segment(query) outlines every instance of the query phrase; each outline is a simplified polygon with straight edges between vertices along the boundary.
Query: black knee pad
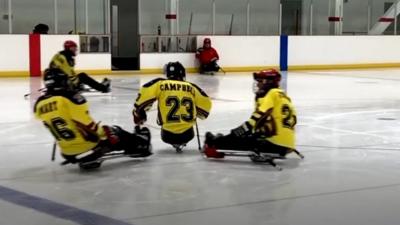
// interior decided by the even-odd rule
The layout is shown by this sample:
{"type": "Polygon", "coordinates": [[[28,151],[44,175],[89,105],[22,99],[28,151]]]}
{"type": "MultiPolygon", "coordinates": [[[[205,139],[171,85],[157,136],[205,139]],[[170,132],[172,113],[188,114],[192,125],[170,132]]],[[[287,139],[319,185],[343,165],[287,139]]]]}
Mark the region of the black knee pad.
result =
{"type": "Polygon", "coordinates": [[[118,125],[115,125],[111,126],[111,128],[113,131],[117,136],[121,136],[123,132],[121,127],[117,126],[118,125]]]}
{"type": "Polygon", "coordinates": [[[146,149],[148,149],[151,142],[151,135],[150,131],[147,127],[143,127],[139,129],[136,129],[136,134],[135,132],[136,138],[136,142],[137,148],[146,149]]]}

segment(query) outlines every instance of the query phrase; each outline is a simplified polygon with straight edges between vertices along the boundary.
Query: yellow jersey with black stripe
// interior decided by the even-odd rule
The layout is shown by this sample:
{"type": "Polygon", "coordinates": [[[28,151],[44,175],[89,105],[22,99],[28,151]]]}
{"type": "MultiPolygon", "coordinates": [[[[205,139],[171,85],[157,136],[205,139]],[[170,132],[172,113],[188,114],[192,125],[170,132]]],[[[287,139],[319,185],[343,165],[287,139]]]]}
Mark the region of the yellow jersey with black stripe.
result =
{"type": "Polygon", "coordinates": [[[204,119],[208,117],[212,105],[211,100],[205,92],[198,86],[189,82],[159,78],[151,81],[143,85],[134,104],[136,112],[141,112],[149,110],[154,102],[158,100],[158,124],[162,126],[163,129],[176,134],[182,133],[192,127],[196,121],[196,118],[204,119]]]}
{"type": "Polygon", "coordinates": [[[102,127],[95,123],[93,119],[90,116],[88,110],[88,105],[85,99],[80,94],[67,94],[65,95],[45,95],[40,97],[36,102],[34,108],[34,113],[36,118],[40,119],[53,135],[61,149],[61,152],[66,155],[74,155],[82,153],[92,149],[99,143],[100,139],[105,139],[105,135],[102,127]]]}
{"type": "Polygon", "coordinates": [[[283,146],[288,148],[295,149],[295,126],[297,122],[296,112],[290,98],[279,88],[273,88],[264,96],[256,99],[256,109],[252,116],[248,122],[252,127],[254,133],[260,134],[266,138],[269,141],[277,145],[283,146]]]}
{"type": "Polygon", "coordinates": [[[53,56],[53,57],[50,63],[49,68],[57,68],[61,70],[66,74],[67,74],[72,83],[77,86],[79,83],[79,79],[77,75],[74,70],[75,63],[74,59],[72,55],[64,51],[62,51],[53,56]]]}

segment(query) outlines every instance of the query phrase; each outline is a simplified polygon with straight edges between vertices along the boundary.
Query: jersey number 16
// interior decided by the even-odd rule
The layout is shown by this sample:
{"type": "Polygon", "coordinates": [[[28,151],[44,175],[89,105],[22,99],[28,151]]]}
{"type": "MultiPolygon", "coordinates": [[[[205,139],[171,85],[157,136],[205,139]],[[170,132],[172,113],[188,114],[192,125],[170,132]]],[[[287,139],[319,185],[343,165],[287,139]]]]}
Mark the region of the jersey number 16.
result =
{"type": "Polygon", "coordinates": [[[67,128],[67,124],[65,120],[59,117],[58,117],[51,119],[51,124],[44,122],[44,124],[51,132],[56,139],[57,140],[59,141],[60,139],[69,140],[73,139],[76,137],[73,131],[67,128]]]}

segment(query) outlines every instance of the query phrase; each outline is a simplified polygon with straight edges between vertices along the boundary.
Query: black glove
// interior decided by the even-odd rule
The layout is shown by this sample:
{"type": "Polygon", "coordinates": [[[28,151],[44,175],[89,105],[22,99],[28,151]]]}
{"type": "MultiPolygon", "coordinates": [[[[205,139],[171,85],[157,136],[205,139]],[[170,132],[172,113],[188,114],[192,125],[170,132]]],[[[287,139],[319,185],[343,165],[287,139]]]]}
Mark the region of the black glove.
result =
{"type": "Polygon", "coordinates": [[[247,122],[244,123],[240,126],[231,130],[231,132],[233,135],[238,137],[243,136],[247,134],[250,134],[251,132],[251,125],[247,122]]]}
{"type": "Polygon", "coordinates": [[[147,115],[145,111],[143,110],[138,110],[140,111],[134,110],[133,112],[133,116],[134,122],[135,124],[140,125],[144,123],[147,119],[147,115]]]}

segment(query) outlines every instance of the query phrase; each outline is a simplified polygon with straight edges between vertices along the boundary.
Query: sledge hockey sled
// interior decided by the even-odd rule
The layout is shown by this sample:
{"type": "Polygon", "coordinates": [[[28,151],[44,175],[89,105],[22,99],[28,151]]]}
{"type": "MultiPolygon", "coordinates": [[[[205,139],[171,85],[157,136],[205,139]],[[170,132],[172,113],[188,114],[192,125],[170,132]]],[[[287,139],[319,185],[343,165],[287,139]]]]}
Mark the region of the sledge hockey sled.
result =
{"type": "MultiPolygon", "coordinates": [[[[261,152],[247,151],[227,150],[222,150],[218,149],[217,152],[222,153],[224,153],[224,156],[248,157],[249,157],[252,162],[257,163],[265,163],[269,164],[275,168],[280,171],[282,170],[282,167],[281,167],[275,163],[275,160],[282,160],[286,159],[286,156],[278,155],[280,154],[268,153],[261,152]]],[[[304,155],[302,154],[298,151],[294,149],[293,149],[289,154],[293,152],[294,153],[302,159],[304,159],[304,155]]]]}
{"type": "MultiPolygon", "coordinates": [[[[84,170],[89,170],[99,168],[103,162],[112,159],[121,158],[125,157],[134,158],[145,158],[149,156],[150,155],[136,154],[125,154],[124,151],[114,151],[105,154],[101,157],[93,161],[86,162],[82,162],[78,163],[79,167],[84,170]]],[[[67,160],[63,162],[62,161],[61,165],[66,165],[72,163],[67,160]]]]}
{"type": "Polygon", "coordinates": [[[183,152],[183,148],[187,145],[185,144],[174,144],[172,145],[173,147],[176,151],[176,153],[182,153],[183,152]]]}

